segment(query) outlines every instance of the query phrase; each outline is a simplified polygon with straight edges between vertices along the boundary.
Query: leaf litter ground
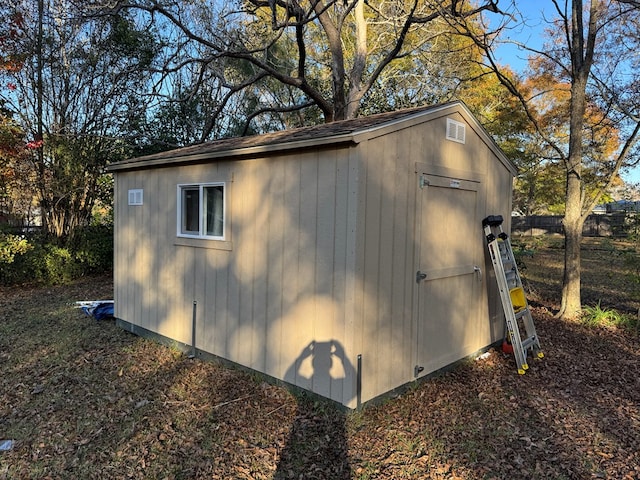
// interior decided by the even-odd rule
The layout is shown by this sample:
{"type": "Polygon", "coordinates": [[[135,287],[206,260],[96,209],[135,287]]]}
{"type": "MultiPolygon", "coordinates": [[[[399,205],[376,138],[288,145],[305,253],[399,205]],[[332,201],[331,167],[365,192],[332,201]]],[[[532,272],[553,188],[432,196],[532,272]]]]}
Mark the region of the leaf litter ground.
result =
{"type": "MultiPolygon", "coordinates": [[[[331,403],[266,382],[261,377],[213,363],[189,359],[177,351],[128,334],[109,322],[95,322],[73,307],[74,301],[112,298],[111,278],[89,277],[68,286],[0,289],[0,439],[15,439],[14,449],[0,453],[0,479],[400,479],[404,478],[461,479],[640,479],[640,343],[637,332],[615,327],[589,327],[552,318],[558,304],[562,254],[559,248],[538,247],[525,261],[524,275],[546,358],[533,363],[526,376],[516,375],[512,358],[494,349],[481,359],[465,361],[447,372],[416,384],[398,395],[355,412],[345,412],[331,403]]],[[[585,304],[598,302],[627,312],[637,311],[633,282],[628,278],[619,249],[594,247],[583,250],[585,304]]]]}

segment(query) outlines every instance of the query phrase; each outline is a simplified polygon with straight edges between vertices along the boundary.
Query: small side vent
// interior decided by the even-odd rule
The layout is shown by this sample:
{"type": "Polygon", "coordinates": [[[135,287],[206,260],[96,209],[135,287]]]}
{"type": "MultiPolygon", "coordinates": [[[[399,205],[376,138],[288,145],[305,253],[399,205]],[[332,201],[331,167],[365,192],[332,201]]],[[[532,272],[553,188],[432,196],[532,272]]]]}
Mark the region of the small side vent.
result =
{"type": "Polygon", "coordinates": [[[128,190],[128,204],[131,205],[143,205],[143,189],[132,189],[128,190]]]}
{"type": "Polygon", "coordinates": [[[451,119],[447,119],[446,139],[460,143],[465,143],[466,126],[465,124],[451,119]]]}

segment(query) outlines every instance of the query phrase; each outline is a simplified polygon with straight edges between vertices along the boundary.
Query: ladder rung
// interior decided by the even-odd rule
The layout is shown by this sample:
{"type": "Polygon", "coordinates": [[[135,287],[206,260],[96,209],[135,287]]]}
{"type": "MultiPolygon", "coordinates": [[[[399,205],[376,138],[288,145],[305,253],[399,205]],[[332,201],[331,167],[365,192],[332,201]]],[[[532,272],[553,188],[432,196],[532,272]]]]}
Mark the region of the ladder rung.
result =
{"type": "Polygon", "coordinates": [[[532,345],[536,345],[537,343],[537,336],[532,336],[522,341],[522,347],[525,351],[532,345]]]}

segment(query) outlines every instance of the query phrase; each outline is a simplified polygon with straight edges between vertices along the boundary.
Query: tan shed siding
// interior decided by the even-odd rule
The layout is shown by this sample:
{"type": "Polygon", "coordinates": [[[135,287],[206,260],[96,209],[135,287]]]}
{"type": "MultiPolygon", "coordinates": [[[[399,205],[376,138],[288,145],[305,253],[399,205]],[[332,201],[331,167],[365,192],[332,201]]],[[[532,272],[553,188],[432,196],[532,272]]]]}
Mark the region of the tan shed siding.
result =
{"type": "Polygon", "coordinates": [[[396,200],[394,208],[393,217],[402,228],[394,228],[392,259],[393,271],[391,288],[392,302],[392,317],[394,321],[394,327],[392,331],[394,345],[401,345],[403,349],[403,356],[392,350],[393,368],[389,375],[397,380],[410,381],[412,377],[412,368],[414,361],[413,310],[415,290],[415,257],[416,251],[414,225],[415,220],[417,192],[417,176],[414,172],[412,144],[404,138],[397,143],[398,156],[395,177],[396,200]]]}
{"type": "MultiPolygon", "coordinates": [[[[344,379],[337,379],[332,377],[332,384],[331,388],[335,398],[339,398],[343,404],[356,400],[355,381],[358,352],[353,349],[353,334],[350,326],[353,321],[349,307],[348,285],[353,273],[349,266],[350,256],[354,254],[350,247],[349,238],[350,234],[349,213],[351,200],[356,200],[350,197],[350,160],[349,151],[343,151],[346,158],[342,159],[336,154],[335,177],[333,181],[335,185],[335,217],[334,234],[332,240],[334,244],[333,270],[334,280],[332,297],[342,303],[342,308],[336,310],[337,317],[335,321],[337,326],[335,338],[341,340],[341,346],[343,351],[341,360],[343,364],[344,374],[344,379]]],[[[342,354],[338,352],[338,357],[342,354]]]]}
{"type": "Polygon", "coordinates": [[[113,275],[114,281],[114,315],[118,318],[125,318],[125,313],[124,308],[126,303],[124,273],[126,247],[122,233],[124,229],[126,203],[123,200],[123,192],[126,192],[125,183],[126,176],[123,174],[119,175],[115,175],[114,186],[114,271],[113,275]]]}
{"type": "MultiPolygon", "coordinates": [[[[446,130],[446,115],[418,125],[370,140],[366,146],[362,145],[363,162],[366,168],[365,208],[363,212],[365,224],[363,266],[364,264],[362,305],[364,326],[363,337],[363,396],[365,400],[390,390],[412,379],[415,347],[413,312],[415,289],[416,250],[414,224],[417,197],[418,181],[413,169],[416,161],[459,173],[464,178],[482,179],[478,199],[481,216],[487,205],[487,197],[491,197],[494,204],[504,198],[504,185],[496,185],[496,178],[503,179],[511,176],[461,115],[455,114],[448,117],[467,124],[465,144],[445,140],[446,130]]],[[[470,328],[469,353],[496,340],[496,326],[500,320],[495,316],[488,322],[488,312],[481,313],[482,319],[470,328]]],[[[477,242],[483,242],[481,224],[478,218],[477,242]]]]}
{"type": "Polygon", "coordinates": [[[170,168],[118,174],[119,209],[126,208],[126,190],[143,182],[145,206],[135,215],[118,214],[117,248],[120,260],[116,269],[118,288],[126,287],[118,296],[117,316],[124,320],[185,343],[191,343],[191,323],[193,300],[197,301],[196,347],[309,389],[344,403],[355,402],[355,363],[358,352],[353,351],[353,312],[346,298],[353,279],[354,231],[349,222],[355,214],[356,190],[353,175],[357,169],[350,160],[348,148],[329,152],[309,152],[292,156],[170,168]],[[216,249],[206,241],[198,241],[202,248],[176,244],[177,184],[228,180],[233,176],[235,181],[227,183],[227,222],[230,227],[231,249],[216,249]],[[313,341],[322,357],[314,366],[308,347],[313,341]],[[136,232],[146,232],[138,239],[136,232]]]}
{"type": "MultiPolygon", "coordinates": [[[[448,117],[466,124],[466,144],[458,144],[449,141],[445,142],[446,148],[446,164],[455,168],[472,172],[482,175],[483,182],[478,199],[485,204],[481,217],[492,214],[501,214],[507,218],[510,213],[511,205],[511,181],[512,177],[510,173],[480,136],[474,131],[473,126],[466,122],[461,115],[455,114],[448,117]],[[506,188],[505,181],[509,182],[506,188]]],[[[472,347],[481,348],[502,338],[504,326],[504,321],[491,262],[487,255],[484,237],[479,222],[477,241],[481,242],[485,258],[483,270],[484,276],[483,283],[481,320],[478,325],[476,341],[472,347]]],[[[444,130],[447,126],[443,124],[440,128],[444,130]]]]}
{"type": "Polygon", "coordinates": [[[287,286],[285,280],[285,263],[284,256],[286,237],[284,230],[287,219],[285,196],[287,186],[286,179],[286,162],[276,161],[268,166],[270,174],[268,201],[263,207],[269,209],[267,240],[268,262],[266,283],[265,336],[267,348],[264,348],[265,362],[265,371],[271,375],[275,376],[281,372],[281,362],[282,338],[287,333],[282,331],[282,325],[279,320],[282,316],[283,308],[283,291],[287,286]]]}
{"type": "MultiPolygon", "coordinates": [[[[491,169],[487,189],[487,207],[486,211],[487,215],[493,215],[498,214],[503,216],[504,220],[503,227],[507,233],[510,233],[510,226],[511,222],[510,215],[512,208],[512,197],[511,199],[513,177],[504,169],[491,169]]],[[[485,263],[487,294],[488,300],[487,304],[488,308],[488,313],[491,323],[491,342],[499,341],[504,335],[505,322],[492,263],[485,244],[485,263]]]]}
{"type": "Polygon", "coordinates": [[[371,398],[411,380],[413,347],[411,330],[413,290],[412,278],[414,245],[413,218],[415,210],[415,176],[410,163],[423,151],[420,139],[426,134],[418,129],[408,129],[371,140],[362,149],[363,162],[366,166],[366,185],[364,219],[365,223],[363,287],[364,291],[363,318],[363,400],[371,398]]]}
{"type": "MultiPolygon", "coordinates": [[[[415,163],[427,164],[448,172],[469,172],[483,182],[478,194],[488,213],[502,213],[504,196],[511,197],[511,174],[460,114],[452,110],[441,110],[423,122],[413,119],[410,128],[391,127],[358,136],[360,143],[328,149],[290,151],[269,157],[186,165],[117,173],[116,191],[115,292],[117,317],[184,343],[190,343],[193,300],[197,301],[196,347],[355,407],[357,355],[363,354],[363,402],[412,380],[417,355],[416,324],[416,218],[418,191],[415,163]],[[226,242],[186,241],[177,237],[177,184],[226,181],[226,242]],[[445,140],[447,115],[467,124],[465,145],[445,140]],[[144,206],[127,206],[129,188],[144,188],[144,206]]],[[[493,302],[488,306],[492,327],[475,333],[479,343],[497,340],[502,334],[502,320],[493,281],[486,273],[483,287],[493,302]]],[[[483,239],[479,222],[478,239],[483,239]]],[[[492,266],[485,261],[485,272],[492,266]]]]}
{"type": "MultiPolygon", "coordinates": [[[[119,241],[117,245],[117,250],[120,255],[120,261],[118,265],[117,275],[127,275],[130,268],[139,269],[139,258],[138,254],[139,246],[137,242],[146,205],[136,206],[128,205],[128,192],[131,188],[144,188],[139,175],[129,173],[121,184],[122,188],[119,192],[120,198],[120,217],[122,221],[118,230],[119,241]]],[[[125,301],[118,301],[117,314],[125,317],[134,318],[140,312],[141,307],[130,300],[140,293],[141,283],[136,277],[130,281],[122,282],[117,297],[125,301]]]]}
{"type": "MultiPolygon", "coordinates": [[[[473,172],[481,174],[485,174],[487,170],[487,157],[491,154],[486,145],[460,113],[453,113],[434,120],[435,145],[439,146],[438,164],[449,168],[467,172],[473,172]],[[447,117],[462,123],[466,126],[466,136],[464,144],[449,140],[446,140],[446,125],[447,117]]],[[[493,164],[494,168],[503,168],[498,165],[493,164]]]]}

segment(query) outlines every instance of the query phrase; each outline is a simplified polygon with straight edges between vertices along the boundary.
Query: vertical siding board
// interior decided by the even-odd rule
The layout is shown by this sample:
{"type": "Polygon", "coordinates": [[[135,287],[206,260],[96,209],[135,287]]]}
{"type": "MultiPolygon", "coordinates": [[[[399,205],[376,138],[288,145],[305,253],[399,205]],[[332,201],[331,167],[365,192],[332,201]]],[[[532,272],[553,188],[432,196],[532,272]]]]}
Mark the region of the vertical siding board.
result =
{"type": "Polygon", "coordinates": [[[233,334],[234,342],[231,346],[232,352],[232,360],[248,366],[252,365],[252,354],[254,340],[252,315],[253,309],[253,298],[255,254],[256,229],[253,220],[255,216],[255,205],[254,198],[255,192],[251,191],[255,181],[254,161],[243,163],[243,178],[240,195],[239,207],[238,211],[241,215],[239,222],[238,249],[235,261],[238,267],[238,299],[239,305],[237,322],[233,327],[233,334]]]}
{"type": "MultiPolygon", "coordinates": [[[[415,157],[412,147],[417,143],[408,141],[403,132],[397,143],[397,167],[395,171],[395,180],[393,186],[395,190],[396,200],[392,217],[396,223],[393,230],[393,250],[391,255],[392,259],[393,271],[391,287],[391,317],[394,321],[392,332],[393,344],[391,373],[395,381],[411,380],[411,345],[412,298],[410,294],[413,287],[413,278],[411,264],[413,252],[413,218],[410,214],[411,210],[409,200],[416,187],[411,181],[414,176],[412,162],[415,157]]],[[[423,124],[418,127],[421,134],[427,126],[423,124]]]]}
{"type": "MultiPolygon", "coordinates": [[[[363,168],[359,148],[348,148],[345,174],[347,178],[347,201],[345,211],[346,230],[345,247],[345,297],[344,301],[345,315],[345,350],[349,356],[352,365],[357,369],[357,355],[363,355],[363,293],[361,287],[363,256],[361,246],[363,242],[362,214],[364,203],[364,186],[361,173],[363,168]]],[[[355,406],[357,393],[354,379],[348,384],[353,388],[351,392],[344,391],[346,405],[355,406]]],[[[363,382],[366,383],[368,379],[365,375],[367,358],[363,356],[363,382]]],[[[353,371],[355,376],[358,371],[353,371]]]]}
{"type": "Polygon", "coordinates": [[[222,255],[224,268],[218,265],[218,274],[216,280],[216,293],[214,302],[215,308],[215,321],[212,329],[209,333],[208,337],[212,353],[225,357],[226,353],[227,338],[229,337],[229,324],[234,313],[230,304],[230,294],[231,284],[235,283],[231,271],[231,263],[228,257],[231,255],[225,251],[222,255]]]}
{"type": "MultiPolygon", "coordinates": [[[[336,197],[335,173],[336,161],[334,150],[319,151],[315,156],[318,167],[317,183],[316,234],[315,292],[319,299],[316,316],[314,320],[314,337],[315,341],[329,342],[342,339],[336,339],[336,318],[335,314],[333,282],[336,197]]],[[[336,375],[330,368],[329,371],[314,372],[314,392],[333,399],[333,395],[341,395],[342,392],[331,392],[332,382],[332,376],[336,375]]],[[[328,350],[327,366],[334,362],[332,351],[328,350]]]]}
{"type": "Polygon", "coordinates": [[[219,281],[221,276],[218,251],[214,250],[205,249],[205,257],[202,263],[205,265],[206,287],[202,301],[203,305],[203,312],[199,320],[202,325],[202,332],[198,334],[197,344],[203,349],[214,354],[218,351],[216,347],[216,334],[219,329],[219,312],[224,309],[224,305],[218,304],[218,295],[219,281]]]}
{"type": "Polygon", "coordinates": [[[382,360],[379,353],[378,334],[380,327],[380,316],[377,298],[378,281],[380,277],[379,263],[380,253],[380,213],[382,199],[381,184],[381,150],[375,151],[370,142],[362,153],[366,171],[366,185],[364,219],[364,252],[363,277],[364,303],[363,307],[364,327],[363,349],[367,358],[367,367],[371,376],[368,387],[372,392],[380,392],[380,376],[382,360]]]}
{"type": "Polygon", "coordinates": [[[381,197],[377,220],[379,227],[378,233],[380,240],[378,258],[379,268],[378,273],[377,310],[379,326],[377,333],[377,354],[380,359],[378,368],[380,383],[379,389],[390,390],[396,379],[397,373],[395,360],[400,354],[394,341],[396,324],[399,319],[392,315],[391,308],[392,283],[393,277],[394,231],[404,228],[394,215],[397,191],[397,187],[394,182],[396,167],[398,161],[397,143],[405,131],[401,131],[396,135],[387,135],[374,141],[382,144],[378,147],[374,147],[375,151],[381,154],[380,174],[377,178],[380,185],[381,197]]]}
{"type": "Polygon", "coordinates": [[[267,220],[269,237],[266,287],[267,291],[266,306],[264,356],[265,354],[265,372],[276,377],[284,371],[280,363],[282,343],[282,317],[283,291],[284,287],[283,280],[285,241],[285,226],[287,222],[287,216],[289,212],[285,203],[285,165],[289,159],[278,158],[269,164],[268,168],[271,176],[271,182],[269,196],[271,200],[271,206],[267,220]]]}
{"type": "MultiPolygon", "coordinates": [[[[298,300],[306,307],[298,309],[305,315],[296,319],[300,327],[297,331],[298,352],[305,351],[310,344],[316,338],[313,329],[317,313],[316,280],[317,246],[316,242],[317,236],[316,228],[317,224],[316,216],[318,212],[318,164],[316,156],[305,155],[302,160],[300,171],[300,204],[298,240],[298,249],[300,253],[298,261],[298,283],[300,287],[300,296],[298,300]]],[[[297,385],[313,391],[313,371],[303,372],[297,369],[295,377],[297,385]]]]}
{"type": "Polygon", "coordinates": [[[115,303],[114,308],[114,312],[116,317],[124,320],[131,321],[126,309],[128,301],[127,292],[127,287],[129,283],[129,279],[124,268],[128,254],[128,246],[125,239],[125,233],[127,229],[127,225],[130,220],[126,210],[127,202],[127,186],[129,174],[123,173],[115,176],[114,197],[116,199],[114,217],[114,296],[115,303]]]}
{"type": "Polygon", "coordinates": [[[252,324],[251,332],[252,338],[251,367],[261,371],[265,371],[265,353],[267,309],[267,287],[270,258],[270,247],[273,241],[270,237],[271,233],[269,219],[273,206],[271,195],[272,176],[269,170],[270,162],[260,160],[252,163],[252,174],[256,191],[252,192],[253,196],[258,196],[253,202],[253,258],[252,276],[253,282],[251,288],[253,292],[252,305],[253,310],[251,314],[252,324]]]}
{"type": "Polygon", "coordinates": [[[161,239],[161,229],[160,224],[165,220],[160,213],[160,196],[166,194],[159,188],[161,172],[153,171],[148,175],[145,183],[143,196],[144,208],[147,213],[148,230],[146,230],[144,235],[147,239],[145,242],[145,246],[148,250],[147,256],[148,260],[147,270],[145,302],[148,318],[148,324],[150,330],[156,331],[158,327],[158,308],[157,297],[158,287],[157,282],[159,267],[162,257],[158,255],[158,250],[163,247],[159,245],[154,245],[154,239],[161,239]]]}
{"type": "MultiPolygon", "coordinates": [[[[210,313],[212,309],[207,308],[207,298],[215,296],[215,264],[211,265],[208,260],[209,249],[200,248],[192,248],[194,261],[193,269],[194,271],[194,280],[193,301],[196,301],[196,348],[204,348],[205,333],[207,329],[206,325],[210,320],[210,313]]],[[[192,343],[191,336],[188,344],[192,343]]],[[[187,330],[192,332],[192,327],[187,330]]],[[[192,314],[191,321],[194,319],[192,314]]]]}
{"type": "Polygon", "coordinates": [[[347,329],[346,309],[347,305],[346,285],[347,279],[348,220],[349,200],[349,170],[348,165],[349,149],[343,149],[336,152],[336,160],[334,172],[335,196],[335,210],[333,244],[333,300],[336,306],[335,331],[335,338],[339,341],[343,352],[343,357],[337,356],[335,360],[342,363],[344,378],[332,379],[332,397],[342,403],[348,403],[353,399],[354,393],[351,384],[354,379],[354,371],[355,357],[352,348],[348,341],[349,335],[347,329]]]}
{"type": "Polygon", "coordinates": [[[131,172],[126,175],[123,192],[123,210],[126,211],[122,234],[122,240],[124,260],[122,264],[122,271],[127,281],[123,289],[125,301],[123,307],[127,320],[139,324],[139,320],[135,316],[135,307],[133,291],[134,287],[135,279],[132,274],[133,258],[135,245],[131,240],[131,232],[135,223],[135,217],[132,212],[127,200],[128,191],[134,182],[135,172],[131,172]]]}
{"type": "MultiPolygon", "coordinates": [[[[418,268],[416,261],[419,247],[416,241],[418,235],[417,228],[417,214],[419,195],[418,179],[415,170],[415,159],[422,159],[419,152],[425,150],[425,144],[419,144],[408,151],[410,155],[407,155],[408,165],[406,196],[407,207],[404,215],[404,219],[407,233],[403,247],[405,252],[405,271],[407,275],[403,284],[405,288],[403,293],[406,316],[406,320],[403,331],[406,342],[406,356],[409,367],[408,375],[413,379],[413,373],[411,369],[415,364],[417,344],[416,340],[416,323],[417,317],[414,309],[417,305],[418,298],[416,290],[415,274],[418,268]]],[[[431,124],[425,126],[425,131],[429,131],[431,124]]]]}
{"type": "Polygon", "coordinates": [[[114,289],[114,313],[116,318],[125,319],[124,306],[126,301],[124,288],[129,280],[125,277],[123,267],[125,255],[124,234],[124,227],[127,220],[124,208],[125,204],[123,194],[126,190],[125,185],[127,175],[123,173],[119,175],[115,175],[114,188],[114,197],[115,201],[114,208],[114,289]]]}
{"type": "Polygon", "coordinates": [[[173,168],[166,172],[158,171],[160,178],[158,185],[158,191],[153,193],[158,195],[158,214],[160,218],[158,226],[158,238],[156,254],[158,258],[158,265],[156,275],[156,303],[158,313],[155,324],[155,331],[161,331],[169,320],[168,316],[172,308],[178,281],[178,275],[182,273],[173,271],[176,265],[176,249],[180,247],[175,246],[177,214],[177,180],[177,170],[173,168]]]}
{"type": "Polygon", "coordinates": [[[237,356],[238,349],[237,344],[238,340],[236,334],[240,326],[240,307],[241,303],[240,292],[240,285],[242,281],[242,272],[239,264],[242,258],[242,254],[240,240],[244,235],[244,224],[239,221],[239,214],[243,206],[243,195],[244,191],[242,187],[244,174],[244,165],[239,165],[237,170],[234,172],[233,199],[232,203],[233,207],[231,214],[232,216],[234,241],[232,255],[227,267],[228,272],[227,293],[226,302],[227,306],[224,330],[225,334],[224,341],[224,345],[221,349],[220,352],[223,357],[239,362],[241,360],[237,356]]]}
{"type": "Polygon", "coordinates": [[[357,195],[353,221],[355,226],[354,237],[354,247],[353,260],[354,264],[353,283],[353,305],[356,322],[354,326],[354,340],[355,350],[362,355],[362,401],[373,397],[375,377],[375,351],[371,351],[368,339],[372,330],[371,320],[367,315],[365,264],[366,236],[366,221],[368,182],[367,178],[368,172],[366,145],[361,144],[354,155],[356,156],[356,177],[354,183],[357,188],[357,195]]]}
{"type": "Polygon", "coordinates": [[[303,319],[295,318],[296,308],[304,299],[301,293],[302,285],[300,261],[301,256],[300,245],[301,184],[302,174],[300,161],[289,161],[284,163],[284,181],[283,202],[287,210],[285,223],[283,227],[283,255],[282,268],[283,284],[281,300],[282,308],[282,318],[280,324],[281,334],[279,352],[279,362],[283,378],[290,383],[296,384],[297,358],[301,351],[306,346],[304,343],[306,339],[301,331],[303,319]]]}
{"type": "MultiPolygon", "coordinates": [[[[133,211],[134,223],[131,227],[129,234],[129,240],[132,244],[132,262],[128,265],[132,270],[135,280],[132,282],[133,286],[131,294],[135,308],[133,316],[143,327],[148,328],[148,322],[143,308],[144,290],[144,286],[140,277],[144,265],[143,261],[145,244],[141,241],[142,229],[144,227],[143,220],[143,210],[144,206],[132,206],[129,208],[133,211]]],[[[134,175],[132,188],[138,188],[144,184],[140,172],[136,172],[134,175]]]]}

